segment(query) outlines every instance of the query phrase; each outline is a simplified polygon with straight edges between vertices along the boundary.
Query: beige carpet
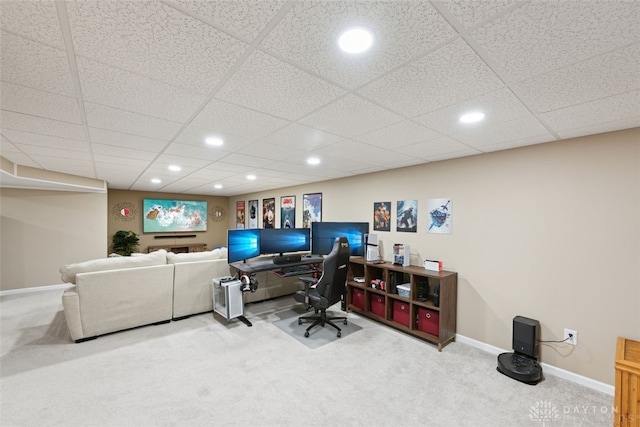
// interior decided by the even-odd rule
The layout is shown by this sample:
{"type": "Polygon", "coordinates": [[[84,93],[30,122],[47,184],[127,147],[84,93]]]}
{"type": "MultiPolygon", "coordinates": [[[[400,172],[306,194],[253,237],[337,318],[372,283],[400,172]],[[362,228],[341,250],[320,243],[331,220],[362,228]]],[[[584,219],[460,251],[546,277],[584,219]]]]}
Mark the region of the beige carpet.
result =
{"type": "Polygon", "coordinates": [[[81,344],[71,343],[62,312],[61,289],[0,297],[1,328],[0,385],[0,426],[386,426],[507,426],[612,426],[612,397],[552,376],[536,386],[523,385],[496,372],[496,357],[461,343],[450,344],[441,352],[431,345],[351,313],[348,317],[363,329],[315,349],[302,345],[275,326],[278,312],[296,306],[292,298],[247,305],[247,316],[254,324],[249,328],[239,321],[224,322],[208,313],[180,321],[112,334],[81,344]]]}

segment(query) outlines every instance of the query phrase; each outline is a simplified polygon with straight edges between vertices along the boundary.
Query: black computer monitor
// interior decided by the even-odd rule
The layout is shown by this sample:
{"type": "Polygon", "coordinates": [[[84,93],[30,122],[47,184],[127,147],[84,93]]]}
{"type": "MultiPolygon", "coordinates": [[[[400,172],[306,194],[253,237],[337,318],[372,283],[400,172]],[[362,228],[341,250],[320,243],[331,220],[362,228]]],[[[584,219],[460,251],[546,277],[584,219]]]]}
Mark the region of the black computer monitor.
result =
{"type": "Polygon", "coordinates": [[[320,255],[327,255],[332,249],[335,238],[343,236],[348,238],[352,256],[364,256],[365,252],[365,234],[369,233],[369,222],[312,222],[311,234],[312,238],[311,241],[312,253],[320,255]]]}
{"type": "Polygon", "coordinates": [[[269,228],[260,230],[260,250],[261,254],[281,254],[295,252],[308,252],[311,250],[310,235],[310,229],[306,228],[269,228]]]}
{"type": "Polygon", "coordinates": [[[228,262],[231,263],[245,260],[256,257],[260,255],[260,229],[232,229],[228,231],[228,262]]]}

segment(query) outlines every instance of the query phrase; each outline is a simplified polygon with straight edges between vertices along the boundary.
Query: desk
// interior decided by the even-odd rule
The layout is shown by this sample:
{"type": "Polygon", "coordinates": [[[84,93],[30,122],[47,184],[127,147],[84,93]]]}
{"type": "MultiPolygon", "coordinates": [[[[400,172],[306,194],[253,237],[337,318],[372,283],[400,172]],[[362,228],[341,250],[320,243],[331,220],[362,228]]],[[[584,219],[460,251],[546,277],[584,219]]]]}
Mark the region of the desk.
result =
{"type": "Polygon", "coordinates": [[[275,264],[272,259],[263,259],[247,262],[240,261],[229,264],[230,266],[243,273],[248,274],[253,274],[258,272],[276,270],[306,265],[317,264],[322,264],[324,259],[323,257],[315,256],[303,256],[300,261],[281,264],[275,264]]]}

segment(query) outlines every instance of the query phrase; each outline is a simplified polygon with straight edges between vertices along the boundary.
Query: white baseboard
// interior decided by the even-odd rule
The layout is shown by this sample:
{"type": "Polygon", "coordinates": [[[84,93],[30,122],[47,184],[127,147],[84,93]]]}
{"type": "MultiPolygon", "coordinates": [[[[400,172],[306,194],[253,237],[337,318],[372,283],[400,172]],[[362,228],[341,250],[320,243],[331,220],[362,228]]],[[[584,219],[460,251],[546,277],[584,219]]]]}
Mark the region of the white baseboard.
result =
{"type": "Polygon", "coordinates": [[[67,288],[72,285],[68,284],[49,285],[17,289],[0,291],[0,296],[12,295],[26,293],[46,291],[53,290],[63,290],[67,288]]]}
{"type": "MultiPolygon", "coordinates": [[[[570,381],[612,396],[614,395],[614,386],[598,381],[589,378],[560,368],[544,363],[540,363],[545,374],[550,374],[570,381]]],[[[456,333],[456,341],[462,343],[467,344],[471,346],[482,350],[491,354],[498,355],[502,353],[512,351],[499,348],[464,336],[456,333]]]]}

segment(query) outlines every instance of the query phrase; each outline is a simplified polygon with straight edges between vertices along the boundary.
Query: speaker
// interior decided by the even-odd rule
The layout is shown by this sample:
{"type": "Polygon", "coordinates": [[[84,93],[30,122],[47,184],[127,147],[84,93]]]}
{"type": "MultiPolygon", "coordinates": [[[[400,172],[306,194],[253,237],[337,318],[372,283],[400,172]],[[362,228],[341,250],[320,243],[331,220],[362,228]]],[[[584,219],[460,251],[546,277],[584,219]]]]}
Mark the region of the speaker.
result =
{"type": "Polygon", "coordinates": [[[537,320],[528,318],[521,316],[516,316],[513,320],[513,337],[512,342],[515,352],[537,359],[539,349],[540,329],[540,325],[537,320]]]}
{"type": "Polygon", "coordinates": [[[273,263],[276,264],[283,264],[300,262],[302,258],[300,254],[288,254],[290,255],[275,256],[273,259],[273,263]]]}

